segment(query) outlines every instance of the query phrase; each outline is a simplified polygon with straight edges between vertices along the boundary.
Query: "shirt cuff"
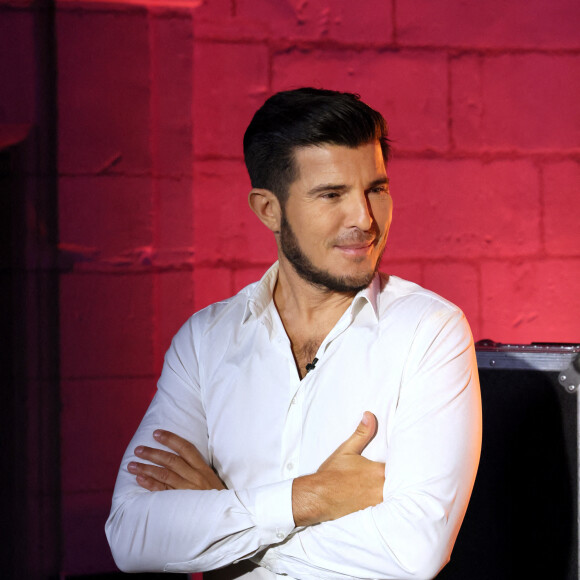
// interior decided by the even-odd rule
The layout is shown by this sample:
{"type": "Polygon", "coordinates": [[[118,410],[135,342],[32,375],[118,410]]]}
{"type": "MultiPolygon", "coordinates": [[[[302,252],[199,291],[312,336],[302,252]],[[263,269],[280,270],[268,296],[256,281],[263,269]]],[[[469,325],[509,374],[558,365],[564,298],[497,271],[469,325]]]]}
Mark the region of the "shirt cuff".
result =
{"type": "Polygon", "coordinates": [[[243,503],[250,514],[254,524],[259,533],[262,545],[269,545],[283,541],[295,528],[292,509],[292,489],[293,479],[287,480],[238,492],[238,498],[243,503]]]}

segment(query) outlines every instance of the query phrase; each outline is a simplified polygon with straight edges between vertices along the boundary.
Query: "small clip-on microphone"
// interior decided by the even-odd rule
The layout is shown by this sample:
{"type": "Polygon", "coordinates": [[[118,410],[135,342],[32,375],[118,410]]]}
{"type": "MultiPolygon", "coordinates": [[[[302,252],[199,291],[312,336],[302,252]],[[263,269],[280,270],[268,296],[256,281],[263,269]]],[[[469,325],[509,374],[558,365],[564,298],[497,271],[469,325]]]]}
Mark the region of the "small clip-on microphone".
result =
{"type": "Polygon", "coordinates": [[[315,369],[315,367],[318,361],[318,358],[314,358],[311,363],[306,364],[306,371],[307,373],[315,369]]]}

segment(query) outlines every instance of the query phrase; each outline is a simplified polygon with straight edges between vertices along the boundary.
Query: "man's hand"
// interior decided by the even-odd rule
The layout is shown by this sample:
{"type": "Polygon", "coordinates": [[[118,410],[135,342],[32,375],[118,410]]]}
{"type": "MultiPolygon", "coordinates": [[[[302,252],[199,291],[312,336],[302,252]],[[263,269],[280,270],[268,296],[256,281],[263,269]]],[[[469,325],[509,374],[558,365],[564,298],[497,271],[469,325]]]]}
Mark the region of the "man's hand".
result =
{"type": "MultiPolygon", "coordinates": [[[[338,518],[382,502],[385,464],[366,459],[360,455],[377,432],[377,417],[366,411],[354,434],[343,443],[325,460],[316,473],[296,478],[293,483],[292,494],[292,503],[294,519],[297,526],[304,526],[338,518]]],[[[192,489],[196,490],[227,489],[216,474],[206,463],[194,445],[169,431],[157,430],[154,434],[155,439],[175,453],[143,446],[136,447],[135,453],[138,457],[150,461],[156,465],[130,462],[127,470],[136,476],[137,483],[149,491],[161,491],[171,489],[192,489]]]]}
{"type": "Polygon", "coordinates": [[[150,491],[159,491],[173,489],[209,490],[213,489],[222,490],[227,488],[207,463],[193,444],[169,431],[157,430],[152,434],[158,442],[171,449],[174,453],[144,446],[140,446],[135,449],[135,455],[142,459],[150,461],[156,465],[133,462],[129,463],[128,470],[131,474],[136,475],[136,481],[142,487],[150,491]]]}
{"type": "Polygon", "coordinates": [[[375,416],[367,410],[353,435],[337,448],[335,452],[323,463],[315,474],[296,478],[293,483],[292,498],[294,519],[297,526],[310,525],[324,521],[332,520],[365,508],[376,505],[383,500],[382,492],[384,483],[385,464],[369,460],[361,456],[362,452],[375,435],[377,428],[377,421],[375,416]]]}

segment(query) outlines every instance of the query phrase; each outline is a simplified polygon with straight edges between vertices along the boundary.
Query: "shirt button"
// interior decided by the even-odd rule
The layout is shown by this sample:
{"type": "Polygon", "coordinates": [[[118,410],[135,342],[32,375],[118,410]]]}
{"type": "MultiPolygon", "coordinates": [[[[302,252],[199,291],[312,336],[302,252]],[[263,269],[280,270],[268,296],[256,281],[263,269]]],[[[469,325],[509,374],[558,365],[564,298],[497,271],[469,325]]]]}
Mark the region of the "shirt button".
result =
{"type": "Polygon", "coordinates": [[[294,405],[296,404],[296,397],[293,397],[291,401],[291,404],[294,405]]]}
{"type": "Polygon", "coordinates": [[[291,471],[294,467],[293,463],[292,462],[288,462],[286,466],[289,471],[291,471]]]}
{"type": "Polygon", "coordinates": [[[278,532],[276,535],[277,538],[281,540],[284,539],[285,536],[284,535],[282,532],[278,532]]]}

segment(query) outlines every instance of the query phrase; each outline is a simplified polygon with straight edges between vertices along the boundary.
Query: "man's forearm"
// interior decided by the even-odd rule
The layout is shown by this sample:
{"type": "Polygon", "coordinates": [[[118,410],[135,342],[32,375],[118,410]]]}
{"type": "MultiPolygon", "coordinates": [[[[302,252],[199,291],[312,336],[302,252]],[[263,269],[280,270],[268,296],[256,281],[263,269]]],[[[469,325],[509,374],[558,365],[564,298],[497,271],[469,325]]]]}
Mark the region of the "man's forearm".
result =
{"type": "MultiPolygon", "coordinates": [[[[365,459],[361,454],[376,432],[376,417],[367,411],[354,434],[341,445],[320,467],[316,473],[254,489],[227,491],[194,446],[186,440],[170,432],[157,430],[154,435],[157,441],[167,447],[169,451],[141,445],[135,450],[139,458],[155,465],[131,460],[128,473],[122,466],[115,495],[114,508],[107,526],[107,533],[119,566],[128,571],[167,569],[168,562],[180,562],[171,571],[188,571],[209,570],[225,560],[220,547],[226,548],[231,560],[246,558],[259,550],[284,540],[296,525],[302,527],[334,519],[381,502],[384,479],[384,464],[365,459]]],[[[127,464],[131,455],[129,449],[123,463],[127,464]]]]}
{"type": "Polygon", "coordinates": [[[224,490],[174,490],[151,492],[130,484],[131,474],[118,485],[113,502],[113,508],[106,526],[106,531],[116,563],[125,572],[165,571],[180,572],[199,572],[213,569],[235,560],[247,558],[265,547],[281,542],[294,528],[291,509],[291,480],[256,488],[236,491],[224,490]]]}
{"type": "Polygon", "coordinates": [[[297,527],[307,526],[331,519],[328,515],[329,510],[325,498],[325,488],[324,475],[314,474],[297,478],[293,481],[292,492],[292,506],[294,521],[297,527]]]}

